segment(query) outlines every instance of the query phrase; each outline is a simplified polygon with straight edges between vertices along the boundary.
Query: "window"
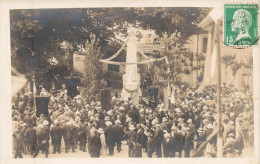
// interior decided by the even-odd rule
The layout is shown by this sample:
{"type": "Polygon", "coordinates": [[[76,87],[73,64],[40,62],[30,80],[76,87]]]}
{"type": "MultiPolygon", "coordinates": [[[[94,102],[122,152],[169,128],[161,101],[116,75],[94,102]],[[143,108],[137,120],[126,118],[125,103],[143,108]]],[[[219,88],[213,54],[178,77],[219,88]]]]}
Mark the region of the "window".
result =
{"type": "Polygon", "coordinates": [[[203,38],[202,45],[202,53],[207,53],[207,46],[208,38],[203,38]]]}

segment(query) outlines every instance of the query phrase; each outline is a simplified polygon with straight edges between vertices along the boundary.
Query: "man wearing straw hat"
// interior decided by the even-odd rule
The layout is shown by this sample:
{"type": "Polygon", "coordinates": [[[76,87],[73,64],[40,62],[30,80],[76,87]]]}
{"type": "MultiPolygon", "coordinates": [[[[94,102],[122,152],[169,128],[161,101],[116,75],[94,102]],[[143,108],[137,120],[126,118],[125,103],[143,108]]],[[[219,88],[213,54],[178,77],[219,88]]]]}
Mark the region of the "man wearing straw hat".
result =
{"type": "Polygon", "coordinates": [[[108,148],[109,152],[109,156],[112,156],[114,154],[115,138],[114,130],[112,126],[112,123],[109,121],[107,122],[106,123],[107,128],[105,130],[105,134],[106,144],[108,148]]]}
{"type": "Polygon", "coordinates": [[[132,157],[133,144],[135,139],[136,137],[137,139],[137,133],[136,133],[134,125],[130,125],[129,130],[124,136],[124,139],[128,140],[127,141],[128,147],[128,156],[131,157],[132,157]]]}
{"type": "Polygon", "coordinates": [[[113,125],[115,140],[116,145],[117,143],[117,150],[119,153],[122,149],[121,148],[121,143],[124,133],[124,131],[122,127],[121,128],[121,124],[120,120],[117,120],[115,121],[116,125],[113,125]]]}

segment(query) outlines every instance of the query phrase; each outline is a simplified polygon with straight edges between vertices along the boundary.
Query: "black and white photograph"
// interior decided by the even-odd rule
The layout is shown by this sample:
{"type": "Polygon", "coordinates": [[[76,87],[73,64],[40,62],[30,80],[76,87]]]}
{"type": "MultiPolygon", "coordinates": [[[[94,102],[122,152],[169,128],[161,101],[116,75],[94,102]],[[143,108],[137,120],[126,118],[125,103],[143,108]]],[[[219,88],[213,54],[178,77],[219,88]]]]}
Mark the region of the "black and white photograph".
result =
{"type": "Polygon", "coordinates": [[[98,7],[44,8],[17,8],[9,10],[10,50],[10,72],[5,72],[11,75],[10,107],[11,120],[10,149],[13,160],[19,160],[43,158],[107,158],[176,158],[180,159],[195,158],[255,158],[256,140],[255,127],[259,122],[259,90],[259,77],[254,77],[260,73],[259,65],[259,44],[236,47],[224,44],[223,39],[225,14],[222,7],[166,7],[98,7]]]}

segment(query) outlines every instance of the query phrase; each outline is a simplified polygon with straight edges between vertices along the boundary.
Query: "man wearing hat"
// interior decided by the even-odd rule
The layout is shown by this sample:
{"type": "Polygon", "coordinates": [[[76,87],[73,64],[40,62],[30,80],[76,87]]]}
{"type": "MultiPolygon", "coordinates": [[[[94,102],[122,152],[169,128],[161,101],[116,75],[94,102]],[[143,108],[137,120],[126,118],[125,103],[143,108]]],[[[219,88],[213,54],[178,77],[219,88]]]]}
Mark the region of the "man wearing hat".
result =
{"type": "Polygon", "coordinates": [[[132,125],[129,127],[129,131],[124,135],[124,139],[128,140],[127,141],[128,147],[128,156],[131,157],[132,157],[133,144],[135,139],[137,138],[137,133],[136,133],[134,125],[132,125]]]}
{"type": "Polygon", "coordinates": [[[75,125],[75,122],[72,118],[70,121],[70,129],[69,127],[70,133],[70,146],[72,150],[72,152],[77,152],[75,150],[76,146],[75,141],[77,137],[76,134],[77,136],[77,129],[75,125]]]}
{"type": "Polygon", "coordinates": [[[107,126],[105,130],[105,136],[106,144],[108,148],[109,152],[109,154],[111,157],[114,153],[115,140],[114,127],[113,129],[112,124],[109,120],[107,123],[106,121],[106,126],[107,126]]]}
{"type": "Polygon", "coordinates": [[[37,140],[36,135],[36,129],[30,124],[26,131],[24,136],[26,141],[27,141],[28,150],[28,154],[29,152],[31,156],[32,155],[35,153],[36,149],[37,140]]]}
{"type": "Polygon", "coordinates": [[[23,158],[22,153],[22,148],[23,150],[22,145],[22,138],[20,133],[20,129],[18,128],[16,129],[15,130],[15,131],[12,136],[13,136],[13,142],[14,140],[13,144],[15,152],[14,158],[23,158]]]}
{"type": "Polygon", "coordinates": [[[168,153],[169,157],[175,157],[176,150],[178,149],[176,149],[178,142],[177,144],[178,140],[177,142],[176,127],[174,126],[172,126],[171,129],[170,137],[168,143],[169,141],[168,146],[168,153]]]}
{"type": "Polygon", "coordinates": [[[59,124],[58,120],[54,120],[54,126],[51,128],[50,133],[52,140],[53,150],[53,154],[56,154],[56,151],[58,151],[58,153],[61,153],[61,143],[62,133],[62,129],[59,124]]]}
{"type": "Polygon", "coordinates": [[[120,120],[116,120],[115,122],[116,124],[112,126],[114,131],[115,139],[114,138],[116,145],[117,143],[117,150],[119,153],[122,149],[121,148],[121,142],[123,138],[124,134],[124,131],[121,125],[121,124],[120,120]]]}
{"type": "Polygon", "coordinates": [[[147,140],[147,154],[148,158],[151,158],[153,154],[155,151],[155,142],[151,133],[149,132],[146,134],[148,139],[147,140]]]}
{"type": "Polygon", "coordinates": [[[162,152],[161,148],[162,150],[161,146],[163,138],[163,132],[161,128],[160,129],[160,124],[156,124],[155,127],[154,135],[155,145],[156,154],[158,158],[161,158],[162,156],[162,152]]]}
{"type": "Polygon", "coordinates": [[[61,128],[62,128],[62,134],[65,144],[65,151],[67,154],[70,147],[70,127],[69,122],[64,122],[61,128]]]}
{"type": "Polygon", "coordinates": [[[136,126],[137,132],[137,140],[141,145],[145,152],[147,151],[147,137],[144,132],[144,130],[143,125],[144,126],[142,123],[143,126],[141,126],[141,124],[138,124],[136,125],[137,127],[136,126]]]}
{"type": "Polygon", "coordinates": [[[27,124],[25,123],[20,124],[22,125],[20,132],[22,139],[23,143],[22,141],[23,148],[23,152],[26,156],[28,150],[27,143],[25,136],[25,133],[27,129],[27,124]]]}
{"type": "Polygon", "coordinates": [[[80,151],[81,149],[84,153],[86,150],[87,132],[86,133],[87,123],[85,122],[80,122],[80,125],[78,134],[80,145],[80,151]]]}
{"type": "Polygon", "coordinates": [[[36,151],[34,155],[34,158],[37,157],[38,154],[40,149],[43,150],[44,154],[45,152],[45,157],[48,158],[48,149],[49,145],[47,144],[48,136],[49,135],[44,128],[44,126],[40,124],[39,126],[38,124],[39,131],[37,133],[37,146],[36,151]]]}

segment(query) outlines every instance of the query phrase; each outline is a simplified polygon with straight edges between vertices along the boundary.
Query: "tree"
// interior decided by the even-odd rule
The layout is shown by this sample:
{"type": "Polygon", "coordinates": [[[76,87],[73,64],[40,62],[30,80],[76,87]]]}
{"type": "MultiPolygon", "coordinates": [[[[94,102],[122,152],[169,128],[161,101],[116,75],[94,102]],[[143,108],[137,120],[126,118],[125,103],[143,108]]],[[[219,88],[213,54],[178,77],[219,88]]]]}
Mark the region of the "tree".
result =
{"type": "MultiPolygon", "coordinates": [[[[165,32],[172,35],[176,30],[181,37],[181,44],[184,44],[186,38],[196,31],[198,23],[211,9],[191,8],[92,8],[84,9],[80,8],[78,9],[45,9],[23,10],[11,10],[10,14],[11,40],[12,65],[20,72],[30,75],[31,70],[35,69],[37,79],[52,76],[66,76],[72,72],[72,57],[73,53],[85,48],[85,42],[90,40],[90,33],[95,34],[99,40],[98,45],[100,48],[100,52],[104,53],[104,58],[110,57],[119,48],[123,41],[117,36],[125,37],[128,35],[127,30],[130,26],[145,29],[150,29],[155,31],[159,36],[163,36],[165,32]],[[54,57],[59,61],[59,65],[53,67],[48,61],[54,57]],[[33,59],[32,54],[35,54],[36,65],[31,64],[33,59]],[[58,66],[65,69],[57,69],[58,66]]],[[[178,63],[171,62],[173,72],[179,69],[178,63]]],[[[170,47],[175,46],[170,44],[170,47]]]]}
{"type": "Polygon", "coordinates": [[[81,92],[84,99],[88,102],[90,102],[94,100],[97,100],[96,96],[98,95],[100,89],[104,87],[105,87],[104,74],[104,73],[102,69],[102,65],[99,61],[103,56],[104,55],[101,51],[99,46],[99,39],[96,39],[96,35],[94,34],[90,34],[90,38],[91,38],[90,42],[86,41],[86,51],[83,53],[86,55],[85,60],[85,68],[84,72],[83,77],[81,80],[82,85],[81,92]]]}
{"type": "Polygon", "coordinates": [[[222,63],[226,64],[225,65],[225,69],[226,83],[227,81],[227,69],[230,65],[231,66],[231,68],[234,63],[235,57],[236,59],[236,54],[232,55],[233,54],[227,54],[223,56],[222,57],[221,59],[222,63]]]}
{"type": "Polygon", "coordinates": [[[233,83],[234,82],[237,71],[242,67],[242,63],[240,61],[236,60],[235,60],[231,66],[232,74],[234,77],[231,83],[232,85],[233,83]]]}

